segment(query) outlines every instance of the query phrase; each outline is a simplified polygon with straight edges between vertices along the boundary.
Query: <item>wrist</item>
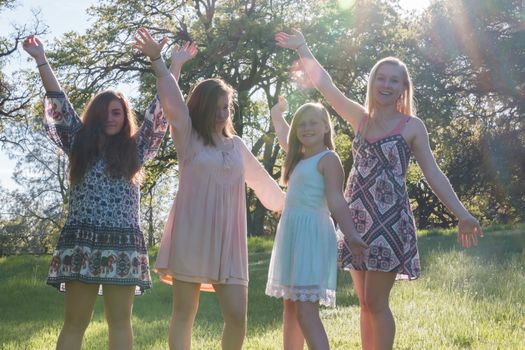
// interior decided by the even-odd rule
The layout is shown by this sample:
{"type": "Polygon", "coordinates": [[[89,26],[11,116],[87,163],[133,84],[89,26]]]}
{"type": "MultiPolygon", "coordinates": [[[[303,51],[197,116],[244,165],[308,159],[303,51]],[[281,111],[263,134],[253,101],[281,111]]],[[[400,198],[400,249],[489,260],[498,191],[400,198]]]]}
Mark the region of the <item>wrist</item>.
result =
{"type": "Polygon", "coordinates": [[[301,47],[306,46],[306,41],[304,41],[296,47],[295,50],[299,50],[301,47]]]}
{"type": "Polygon", "coordinates": [[[162,59],[162,55],[160,54],[157,56],[149,57],[151,63],[152,62],[158,61],[162,59]]]}
{"type": "Polygon", "coordinates": [[[36,57],[34,58],[36,63],[37,67],[43,65],[44,65],[48,63],[47,58],[46,56],[41,56],[43,57],[36,57]]]}

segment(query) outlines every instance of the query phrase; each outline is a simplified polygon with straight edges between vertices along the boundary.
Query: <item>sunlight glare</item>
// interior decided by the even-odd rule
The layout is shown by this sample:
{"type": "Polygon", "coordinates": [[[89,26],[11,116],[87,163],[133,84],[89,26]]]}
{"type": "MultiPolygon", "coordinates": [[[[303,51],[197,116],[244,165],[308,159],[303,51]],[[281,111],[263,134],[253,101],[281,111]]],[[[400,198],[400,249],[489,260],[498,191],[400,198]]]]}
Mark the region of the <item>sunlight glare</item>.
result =
{"type": "Polygon", "coordinates": [[[350,9],[355,3],[355,0],[338,0],[337,2],[339,7],[344,10],[350,9]]]}

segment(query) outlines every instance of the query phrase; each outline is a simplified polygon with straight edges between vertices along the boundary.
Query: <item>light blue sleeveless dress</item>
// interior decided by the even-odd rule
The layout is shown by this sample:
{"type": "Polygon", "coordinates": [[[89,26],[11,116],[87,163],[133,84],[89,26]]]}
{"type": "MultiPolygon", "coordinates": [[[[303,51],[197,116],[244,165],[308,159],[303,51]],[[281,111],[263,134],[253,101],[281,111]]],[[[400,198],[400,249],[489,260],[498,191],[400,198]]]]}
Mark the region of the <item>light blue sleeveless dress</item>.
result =
{"type": "Polygon", "coordinates": [[[290,176],[284,209],[277,230],[272,252],[266,289],[266,295],[296,301],[318,301],[321,305],[335,307],[337,274],[337,243],[335,227],[330,215],[325,195],[324,177],[319,172],[317,166],[320,159],[332,151],[326,150],[302,160],[298,163],[290,176]]]}

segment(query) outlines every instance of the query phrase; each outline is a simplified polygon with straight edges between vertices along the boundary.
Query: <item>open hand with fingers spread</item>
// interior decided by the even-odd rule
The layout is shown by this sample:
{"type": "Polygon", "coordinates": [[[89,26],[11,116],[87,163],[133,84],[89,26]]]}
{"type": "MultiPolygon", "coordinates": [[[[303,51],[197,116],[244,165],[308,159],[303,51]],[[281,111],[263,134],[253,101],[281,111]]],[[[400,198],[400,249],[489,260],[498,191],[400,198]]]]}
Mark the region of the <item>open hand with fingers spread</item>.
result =
{"type": "Polygon", "coordinates": [[[472,245],[477,246],[478,241],[478,237],[483,237],[483,232],[478,220],[470,214],[464,218],[460,218],[458,225],[458,241],[463,247],[468,248],[472,245]]]}
{"type": "Polygon", "coordinates": [[[148,30],[144,28],[140,28],[134,36],[135,42],[132,46],[140,51],[147,56],[153,61],[161,58],[161,52],[168,39],[165,37],[160,41],[158,42],[153,39],[148,30]]]}
{"type": "Polygon", "coordinates": [[[177,64],[181,66],[186,62],[195,57],[198,52],[198,47],[196,43],[187,41],[182,46],[176,45],[174,47],[171,54],[171,60],[172,64],[177,64]]]}
{"type": "Polygon", "coordinates": [[[36,36],[32,35],[27,37],[24,41],[22,46],[25,51],[38,62],[41,61],[45,61],[46,58],[43,44],[40,41],[36,36]]]}
{"type": "Polygon", "coordinates": [[[305,38],[302,33],[298,30],[292,28],[292,35],[284,32],[278,32],[275,36],[276,45],[283,48],[297,49],[306,44],[305,38]]]}

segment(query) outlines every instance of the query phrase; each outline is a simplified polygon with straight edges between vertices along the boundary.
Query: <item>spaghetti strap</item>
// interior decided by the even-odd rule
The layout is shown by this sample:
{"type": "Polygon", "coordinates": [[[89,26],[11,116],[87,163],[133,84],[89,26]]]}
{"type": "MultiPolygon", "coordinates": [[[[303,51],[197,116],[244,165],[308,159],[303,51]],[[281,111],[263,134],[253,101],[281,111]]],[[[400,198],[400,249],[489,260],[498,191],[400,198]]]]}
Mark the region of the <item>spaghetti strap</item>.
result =
{"type": "Polygon", "coordinates": [[[400,134],[401,134],[408,122],[410,121],[411,117],[412,116],[405,116],[398,124],[395,129],[391,132],[389,136],[400,134]]]}
{"type": "Polygon", "coordinates": [[[369,117],[367,116],[368,117],[364,117],[360,122],[358,126],[358,129],[356,135],[361,133],[368,120],[369,117]]]}

